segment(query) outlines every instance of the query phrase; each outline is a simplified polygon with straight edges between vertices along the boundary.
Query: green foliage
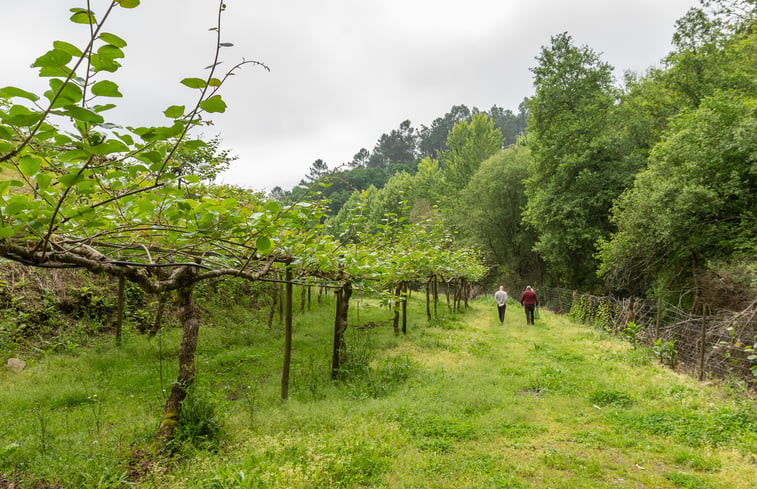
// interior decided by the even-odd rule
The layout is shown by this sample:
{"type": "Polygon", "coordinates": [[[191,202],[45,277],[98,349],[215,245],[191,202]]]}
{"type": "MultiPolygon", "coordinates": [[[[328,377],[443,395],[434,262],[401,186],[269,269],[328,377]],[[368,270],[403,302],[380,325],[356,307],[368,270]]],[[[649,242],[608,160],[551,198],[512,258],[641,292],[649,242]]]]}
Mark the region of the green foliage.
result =
{"type": "Polygon", "coordinates": [[[679,409],[644,414],[628,413],[621,415],[621,419],[624,425],[635,430],[660,436],[669,437],[686,443],[692,446],[701,446],[706,445],[717,446],[737,440],[748,450],[754,449],[757,445],[757,413],[750,405],[735,409],[722,408],[707,412],[679,409]]]}
{"type": "MultiPolygon", "coordinates": [[[[613,287],[640,295],[653,288],[679,292],[691,288],[692,276],[717,263],[742,263],[745,257],[752,256],[757,242],[754,211],[756,189],[753,168],[755,149],[754,138],[747,135],[754,133],[757,99],[755,45],[757,35],[704,13],[693,9],[679,24],[678,41],[679,50],[670,55],[668,71],[656,74],[647,83],[652,87],[667,84],[670,95],[666,102],[654,99],[650,91],[644,97],[649,105],[667,113],[669,122],[663,137],[650,146],[648,167],[637,175],[634,184],[615,203],[611,214],[618,231],[600,246],[601,267],[600,272],[613,287]],[[680,106],[676,114],[670,114],[670,103],[680,106]]],[[[717,2],[721,8],[728,2],[717,2]]]]}
{"type": "Polygon", "coordinates": [[[439,155],[440,164],[444,171],[445,179],[449,189],[453,194],[458,192],[464,188],[478,169],[481,163],[497,152],[501,148],[502,135],[499,129],[495,128],[492,119],[485,113],[474,114],[469,124],[465,119],[457,123],[449,133],[446,143],[446,150],[439,155]]]}
{"type": "Polygon", "coordinates": [[[550,274],[555,282],[571,286],[590,287],[594,285],[594,243],[610,233],[608,214],[613,200],[630,182],[635,169],[621,160],[609,115],[617,95],[612,86],[612,68],[588,47],[575,47],[570,36],[564,33],[552,38],[550,47],[543,47],[538,59],[539,65],[533,69],[536,94],[529,101],[528,143],[533,158],[526,190],[529,199],[523,218],[540,233],[536,248],[550,265],[550,274]]]}
{"type": "Polygon", "coordinates": [[[599,390],[592,393],[589,398],[590,402],[599,406],[604,407],[608,406],[622,408],[626,408],[632,405],[634,402],[633,398],[627,393],[615,390],[599,390]]]}
{"type": "Polygon", "coordinates": [[[206,393],[201,390],[194,384],[187,392],[185,399],[181,402],[181,416],[176,428],[174,440],[178,447],[186,445],[202,450],[217,450],[226,434],[222,418],[217,403],[206,393]]]}
{"type": "Polygon", "coordinates": [[[659,360],[663,364],[667,365],[672,368],[676,368],[678,352],[675,347],[676,340],[669,340],[664,342],[662,339],[657,339],[652,346],[652,350],[654,354],[659,360]]]}
{"type": "Polygon", "coordinates": [[[634,349],[637,348],[640,340],[639,335],[642,332],[643,326],[641,323],[637,323],[633,321],[628,321],[625,325],[621,332],[622,336],[626,338],[632,345],[634,349]]]}
{"type": "Polygon", "coordinates": [[[540,267],[540,260],[532,250],[536,240],[536,236],[532,228],[526,226],[522,219],[522,211],[527,202],[524,183],[528,176],[528,166],[531,162],[530,153],[525,146],[513,146],[484,161],[463,190],[451,211],[448,211],[450,224],[458,230],[462,241],[484,251],[488,262],[498,267],[497,273],[501,276],[505,270],[509,281],[515,282],[534,276],[540,267]]]}
{"type": "Polygon", "coordinates": [[[677,487],[685,489],[707,489],[712,487],[700,478],[700,477],[690,474],[678,472],[672,472],[664,474],[665,479],[673,483],[677,487]]]}

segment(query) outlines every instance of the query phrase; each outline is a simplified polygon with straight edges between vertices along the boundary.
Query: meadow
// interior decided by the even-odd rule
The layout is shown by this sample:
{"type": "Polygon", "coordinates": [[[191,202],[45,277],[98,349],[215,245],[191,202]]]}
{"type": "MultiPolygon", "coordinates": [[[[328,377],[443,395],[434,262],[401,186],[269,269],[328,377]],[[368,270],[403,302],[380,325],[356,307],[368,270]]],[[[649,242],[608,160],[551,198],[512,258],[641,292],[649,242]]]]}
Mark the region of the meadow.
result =
{"type": "Polygon", "coordinates": [[[440,301],[437,317],[428,322],[421,296],[410,299],[407,335],[395,336],[389,322],[392,312],[371,298],[355,297],[351,303],[347,361],[336,381],[330,378],[334,301],[326,294],[295,314],[291,382],[286,403],[280,397],[283,326],[276,319],[269,330],[267,309],[257,310],[250,301],[229,304],[214,296],[202,301],[203,321],[197,353],[197,380],[183,406],[183,419],[170,450],[157,452],[153,440],[167,391],[176,377],[180,330],[170,322],[152,339],[127,327],[119,348],[108,333],[88,336],[85,344],[68,345],[63,351],[28,355],[29,366],[19,374],[0,368],[0,488],[142,488],[146,489],[317,488],[705,488],[752,489],[757,481],[757,408],[744,383],[726,380],[699,381],[660,365],[651,352],[544,310],[534,326],[526,326],[521,306],[510,302],[504,325],[500,325],[493,301],[487,296],[474,300],[468,310],[454,314],[440,301]]]}

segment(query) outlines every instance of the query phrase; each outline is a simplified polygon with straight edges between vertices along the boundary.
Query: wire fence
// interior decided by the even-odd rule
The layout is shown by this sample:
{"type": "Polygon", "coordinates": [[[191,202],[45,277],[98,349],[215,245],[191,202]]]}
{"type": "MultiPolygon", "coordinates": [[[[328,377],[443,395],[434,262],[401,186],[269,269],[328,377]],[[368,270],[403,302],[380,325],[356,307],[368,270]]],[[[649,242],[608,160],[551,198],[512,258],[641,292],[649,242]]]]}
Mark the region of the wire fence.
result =
{"type": "Polygon", "coordinates": [[[701,316],[694,315],[666,301],[634,298],[618,298],[610,296],[597,296],[559,288],[543,288],[540,292],[540,304],[558,314],[568,314],[575,320],[650,347],[661,361],[675,367],[678,363],[691,372],[696,372],[701,380],[710,377],[734,377],[742,379],[753,387],[757,387],[757,362],[755,348],[757,341],[757,300],[740,313],[722,312],[701,316]]]}

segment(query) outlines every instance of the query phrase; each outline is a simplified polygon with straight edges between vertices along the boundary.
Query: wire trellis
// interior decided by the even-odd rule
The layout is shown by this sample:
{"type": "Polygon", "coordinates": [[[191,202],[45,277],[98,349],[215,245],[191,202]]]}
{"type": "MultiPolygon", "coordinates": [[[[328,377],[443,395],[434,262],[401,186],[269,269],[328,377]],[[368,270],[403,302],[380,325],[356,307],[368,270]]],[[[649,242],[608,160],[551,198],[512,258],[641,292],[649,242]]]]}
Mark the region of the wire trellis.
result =
{"type": "Polygon", "coordinates": [[[544,287],[540,292],[540,303],[545,307],[559,314],[569,314],[578,321],[616,335],[627,335],[629,322],[638,325],[635,340],[649,347],[658,355],[666,345],[669,351],[674,351],[675,359],[689,371],[698,373],[700,379],[711,377],[729,378],[734,377],[742,379],[753,387],[757,386],[757,372],[752,373],[757,363],[748,358],[756,353],[751,351],[757,342],[757,300],[740,313],[720,312],[702,316],[694,315],[666,301],[635,298],[618,298],[611,296],[596,296],[567,289],[544,287]]]}

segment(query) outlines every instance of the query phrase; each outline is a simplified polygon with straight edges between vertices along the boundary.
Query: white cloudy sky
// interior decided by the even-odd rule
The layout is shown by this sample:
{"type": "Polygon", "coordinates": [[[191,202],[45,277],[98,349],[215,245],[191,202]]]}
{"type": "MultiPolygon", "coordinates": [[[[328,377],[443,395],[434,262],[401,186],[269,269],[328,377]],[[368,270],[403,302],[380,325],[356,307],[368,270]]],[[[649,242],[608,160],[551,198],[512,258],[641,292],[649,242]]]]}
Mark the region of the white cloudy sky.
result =
{"type": "MultiPolygon", "coordinates": [[[[378,137],[409,118],[415,127],[429,124],[458,103],[485,110],[495,105],[515,111],[524,97],[532,94],[531,68],[541,47],[549,44],[551,36],[567,30],[578,45],[588,45],[615,67],[618,77],[626,70],[641,72],[656,64],[669,52],[675,21],[699,0],[284,0],[264,2],[253,0],[228,0],[222,28],[223,40],[235,45],[222,51],[227,68],[243,58],[263,61],[272,72],[248,66],[229,81],[222,93],[230,108],[214,117],[215,126],[206,130],[208,137],[220,133],[225,145],[240,157],[221,181],[261,190],[296,185],[317,157],[333,167],[350,160],[361,147],[372,149],[378,137]]],[[[215,38],[208,29],[216,24],[217,0],[142,0],[142,5],[132,10],[118,9],[105,28],[128,41],[123,67],[114,77],[125,96],[111,116],[124,125],[166,124],[161,111],[170,105],[192,105],[194,92],[178,84],[183,77],[205,75],[203,68],[211,63],[215,38]]],[[[69,8],[86,6],[83,0],[2,0],[0,31],[0,86],[14,85],[41,93],[47,84],[28,66],[58,39],[81,45],[86,27],[68,22],[69,8]]],[[[106,0],[90,0],[95,11],[103,13],[106,0]]]]}

